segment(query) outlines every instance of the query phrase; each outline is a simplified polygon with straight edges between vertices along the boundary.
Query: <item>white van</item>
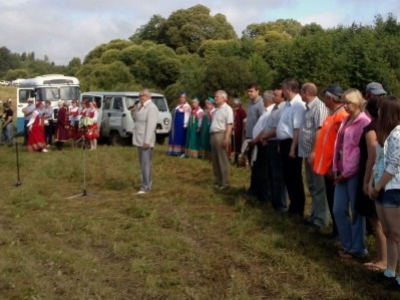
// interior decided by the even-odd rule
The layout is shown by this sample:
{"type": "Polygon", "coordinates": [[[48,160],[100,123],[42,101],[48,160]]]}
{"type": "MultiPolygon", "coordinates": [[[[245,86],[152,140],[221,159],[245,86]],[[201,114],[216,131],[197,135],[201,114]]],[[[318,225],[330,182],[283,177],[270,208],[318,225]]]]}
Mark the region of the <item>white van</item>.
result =
{"type": "MultiPolygon", "coordinates": [[[[100,126],[100,136],[109,140],[110,144],[115,145],[120,143],[123,139],[131,137],[133,132],[134,124],[130,109],[134,105],[139,101],[139,92],[86,92],[81,94],[80,98],[81,102],[84,100],[89,101],[94,100],[98,106],[99,112],[99,118],[98,123],[100,126]]],[[[161,94],[155,93],[151,93],[153,102],[157,107],[159,111],[158,118],[158,122],[156,130],[156,136],[158,144],[163,144],[166,138],[169,134],[171,123],[171,114],[169,110],[166,98],[161,94]]]]}

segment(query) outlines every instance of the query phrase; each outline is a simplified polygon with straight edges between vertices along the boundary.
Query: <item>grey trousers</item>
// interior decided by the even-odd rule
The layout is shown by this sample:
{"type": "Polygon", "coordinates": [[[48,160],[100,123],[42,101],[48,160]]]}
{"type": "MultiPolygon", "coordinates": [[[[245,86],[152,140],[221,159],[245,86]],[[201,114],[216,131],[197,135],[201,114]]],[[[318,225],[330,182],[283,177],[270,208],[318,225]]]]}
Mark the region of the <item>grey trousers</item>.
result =
{"type": "Polygon", "coordinates": [[[215,179],[215,184],[222,186],[229,186],[229,180],[230,164],[228,156],[228,150],[222,147],[222,143],[224,136],[224,132],[212,133],[211,136],[210,141],[212,149],[212,163],[215,179]]]}
{"type": "Polygon", "coordinates": [[[312,207],[311,216],[308,220],[316,225],[321,226],[329,226],[329,208],[327,199],[326,194],[325,182],[324,177],[313,172],[311,167],[306,158],[305,157],[304,161],[308,188],[312,199],[312,207]]]}
{"type": "Polygon", "coordinates": [[[142,183],[140,189],[142,191],[149,192],[152,186],[152,164],[153,148],[149,148],[145,149],[141,147],[138,147],[139,161],[141,173],[141,179],[142,183]]]}

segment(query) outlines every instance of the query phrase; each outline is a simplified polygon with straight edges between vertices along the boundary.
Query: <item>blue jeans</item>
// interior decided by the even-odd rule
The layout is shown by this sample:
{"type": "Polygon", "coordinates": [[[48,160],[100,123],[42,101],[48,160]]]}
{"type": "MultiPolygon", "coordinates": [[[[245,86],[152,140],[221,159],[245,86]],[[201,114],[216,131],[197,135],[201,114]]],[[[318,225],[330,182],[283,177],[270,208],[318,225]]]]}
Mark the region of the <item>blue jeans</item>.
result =
{"type": "Polygon", "coordinates": [[[2,142],[5,143],[9,143],[7,144],[11,145],[13,141],[13,125],[11,122],[4,127],[2,129],[2,142]]]}
{"type": "Polygon", "coordinates": [[[398,189],[391,189],[393,190],[388,190],[384,191],[376,201],[376,204],[383,206],[381,207],[390,208],[399,208],[400,206],[400,190],[398,189]]]}
{"type": "Polygon", "coordinates": [[[365,217],[358,214],[355,208],[358,180],[358,173],[345,181],[337,184],[335,188],[333,209],[340,241],[345,251],[358,255],[364,255],[368,252],[365,245],[365,228],[366,224],[365,217]],[[351,210],[351,218],[349,211],[349,206],[351,210]]]}

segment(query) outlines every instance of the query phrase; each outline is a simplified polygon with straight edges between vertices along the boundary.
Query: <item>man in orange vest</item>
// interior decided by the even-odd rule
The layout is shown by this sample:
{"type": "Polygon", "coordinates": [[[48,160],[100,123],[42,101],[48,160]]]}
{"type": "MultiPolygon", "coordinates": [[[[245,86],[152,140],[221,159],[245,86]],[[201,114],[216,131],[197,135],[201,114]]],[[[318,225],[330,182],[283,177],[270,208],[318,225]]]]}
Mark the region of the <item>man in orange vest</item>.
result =
{"type": "Polygon", "coordinates": [[[330,212],[333,222],[333,228],[332,237],[336,238],[338,234],[333,212],[334,186],[334,180],[332,167],[334,154],[334,148],[338,131],[342,121],[347,115],[347,113],[344,109],[344,104],[341,97],[343,90],[339,85],[331,85],[324,91],[325,95],[324,99],[325,105],[330,109],[330,115],[325,119],[315,143],[314,152],[313,170],[316,174],[323,175],[325,180],[326,193],[330,212]]]}

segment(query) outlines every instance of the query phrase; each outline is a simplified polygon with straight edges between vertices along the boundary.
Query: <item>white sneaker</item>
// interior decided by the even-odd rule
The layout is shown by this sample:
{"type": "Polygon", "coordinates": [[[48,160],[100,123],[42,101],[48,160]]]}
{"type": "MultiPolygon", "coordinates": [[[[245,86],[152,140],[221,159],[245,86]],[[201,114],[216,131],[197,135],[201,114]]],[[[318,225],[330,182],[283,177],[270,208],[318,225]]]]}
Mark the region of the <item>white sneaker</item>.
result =
{"type": "Polygon", "coordinates": [[[46,153],[49,152],[47,149],[42,149],[42,152],[46,153]]]}
{"type": "Polygon", "coordinates": [[[146,191],[143,191],[141,190],[137,192],[137,195],[141,195],[146,194],[146,191]]]}

